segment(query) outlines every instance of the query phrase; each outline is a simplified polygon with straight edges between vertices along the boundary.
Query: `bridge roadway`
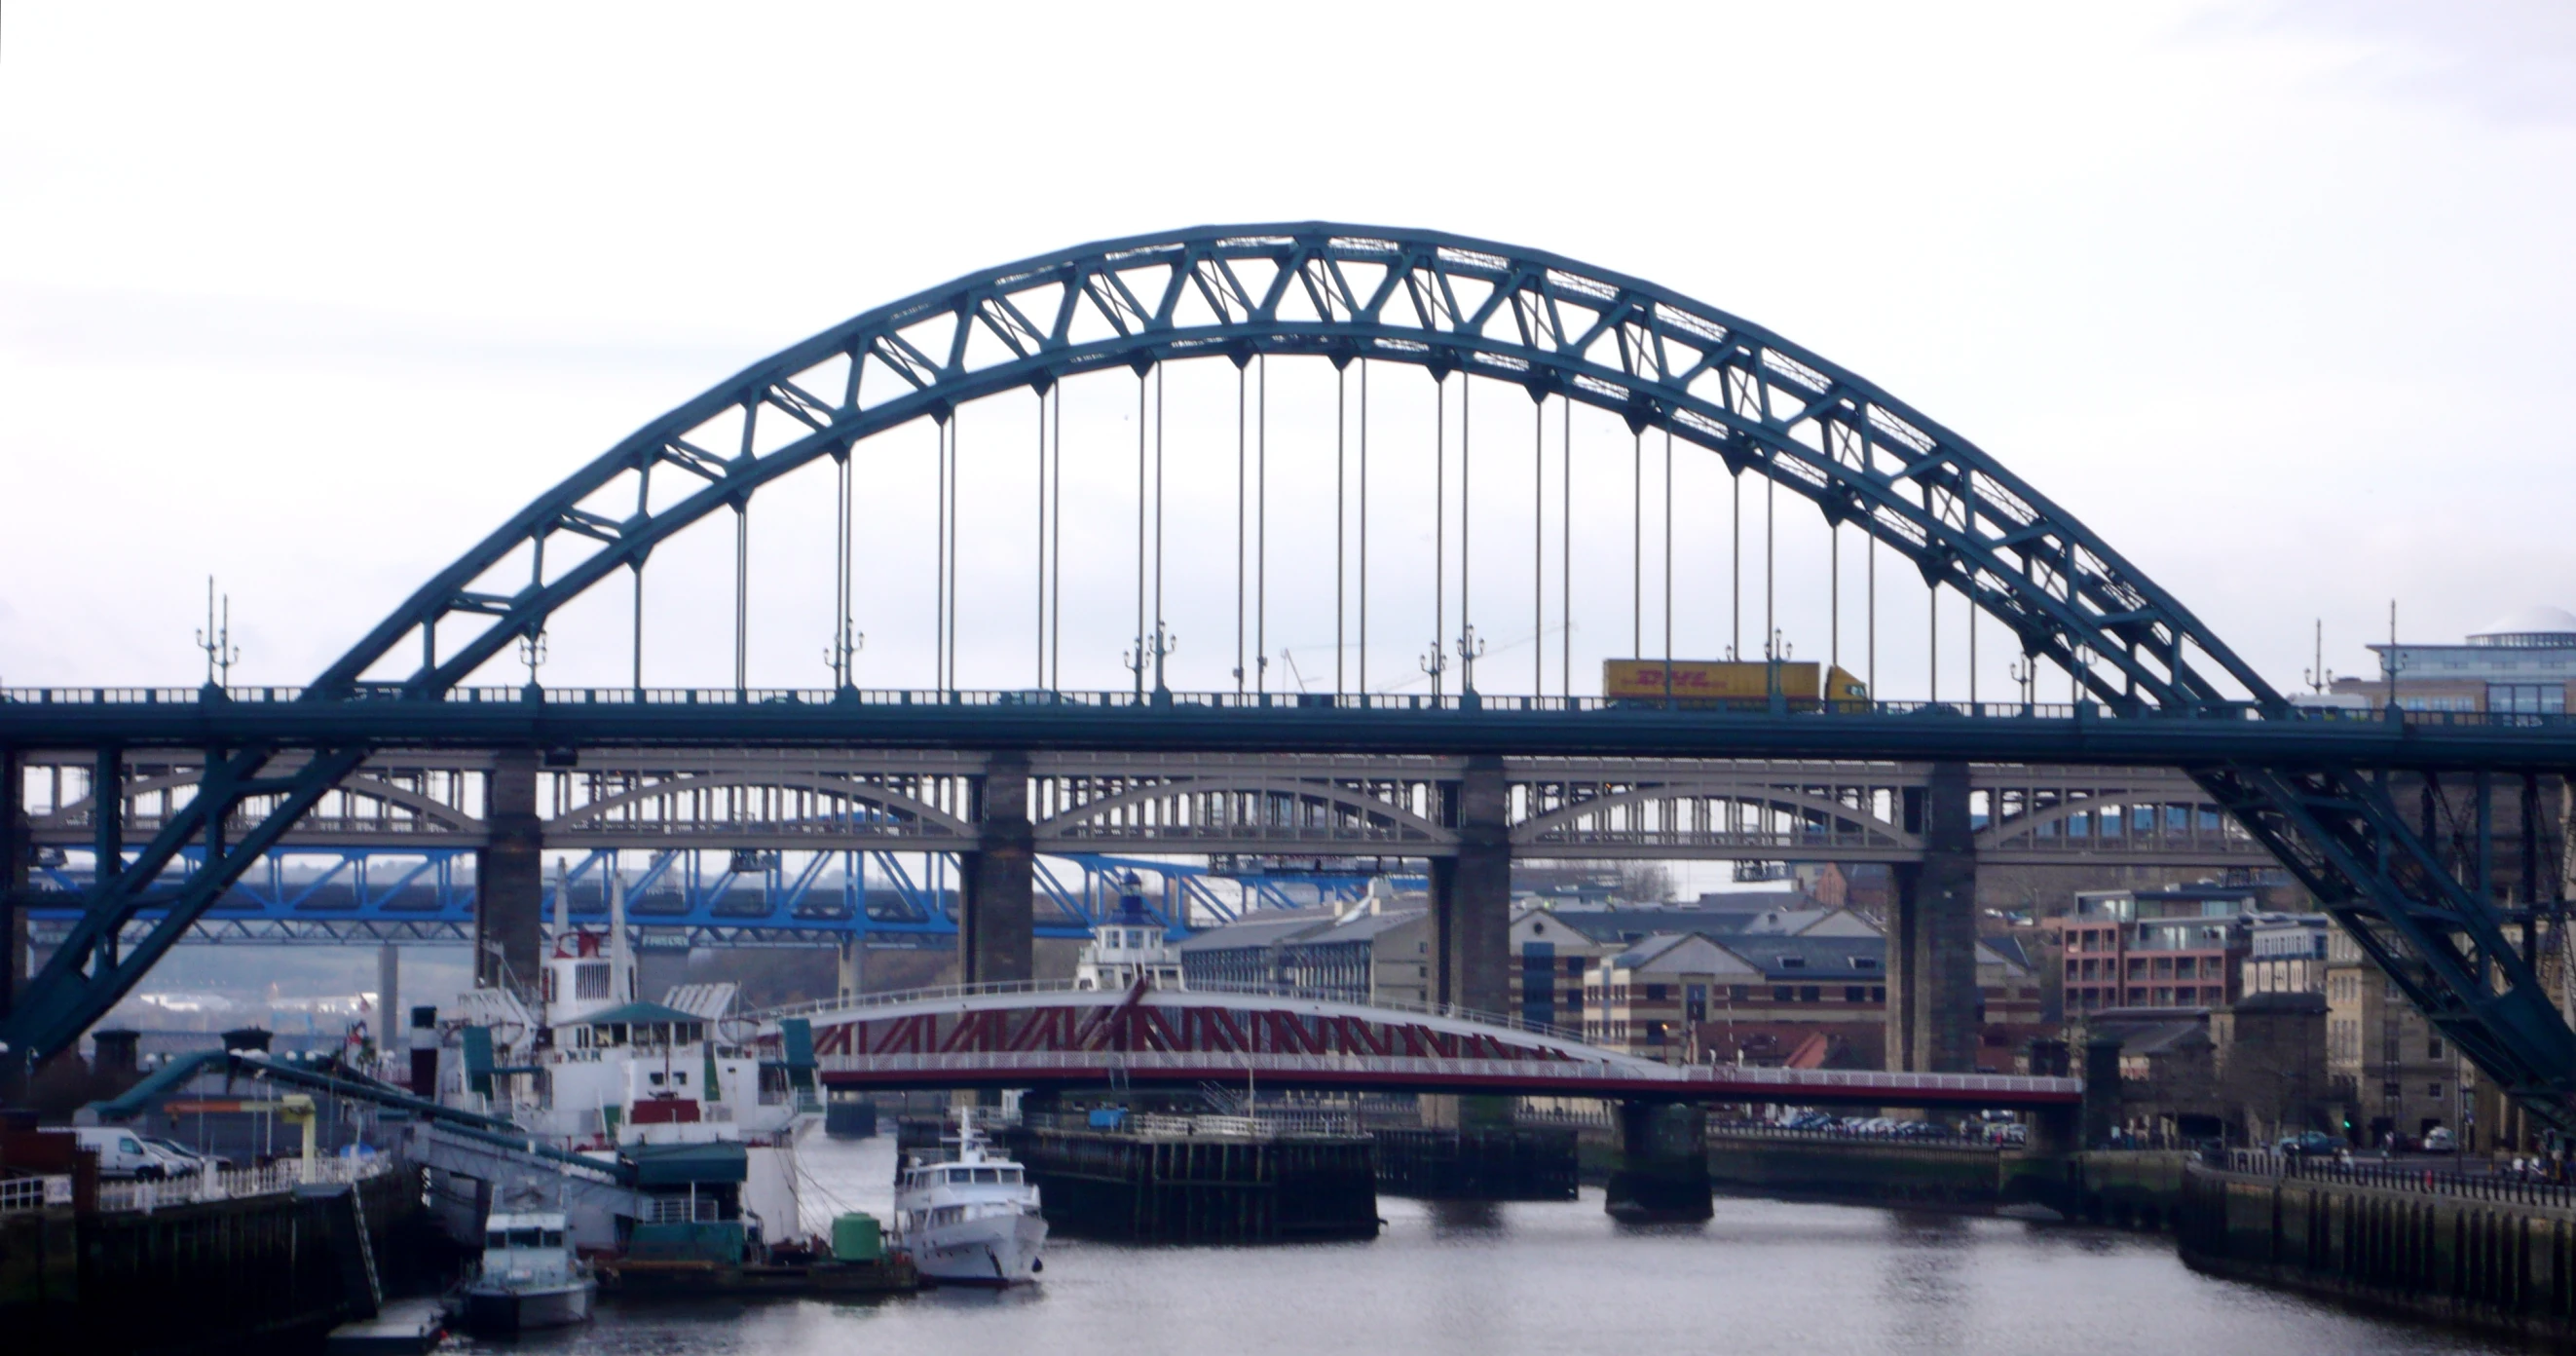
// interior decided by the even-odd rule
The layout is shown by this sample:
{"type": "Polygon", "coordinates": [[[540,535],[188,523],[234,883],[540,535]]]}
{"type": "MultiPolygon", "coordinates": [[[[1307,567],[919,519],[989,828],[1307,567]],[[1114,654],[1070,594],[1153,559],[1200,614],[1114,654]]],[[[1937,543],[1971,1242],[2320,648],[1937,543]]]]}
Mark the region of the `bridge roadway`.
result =
{"type": "MultiPolygon", "coordinates": [[[[981,844],[976,785],[997,772],[993,756],[942,750],[586,750],[568,765],[525,769],[528,807],[545,850],[590,853],[701,848],[782,852],[974,852],[981,844]]],[[[1441,815],[1440,789],[1465,775],[1467,758],[1431,756],[1063,753],[1033,755],[1024,766],[1031,847],[1041,853],[1328,854],[1415,858],[1457,855],[1461,830],[1441,815]]],[[[1933,765],[1889,760],[1502,758],[1509,840],[1514,855],[1905,863],[1924,856],[1922,832],[1904,825],[1904,798],[1929,786],[1933,765]]],[[[2159,768],[2070,768],[1980,763],[1967,770],[1976,854],[1987,864],[2243,865],[2271,860],[2186,774],[2159,768]]],[[[512,758],[493,752],[395,750],[373,755],[278,839],[282,849],[419,853],[490,846],[512,758]]],[[[101,827],[96,755],[70,751],[24,755],[21,765],[41,789],[24,808],[31,842],[66,853],[95,852],[101,827]]],[[[203,754],[141,751],[118,754],[119,836],[129,842],[156,832],[199,786],[203,754]]]]}
{"type": "Polygon", "coordinates": [[[1563,1031],[1445,1006],[1366,1005],[1312,993],[1242,990],[1084,990],[1065,984],[1015,983],[952,987],[779,1009],[762,1017],[763,1037],[776,1038],[784,1021],[809,1022],[820,1080],[828,1087],[863,1091],[979,1087],[1061,1090],[1119,1085],[1192,1088],[1210,1084],[1293,1090],[1587,1097],[1621,1101],[2039,1110],[2080,1104],[2081,1079],[1984,1074],[1777,1069],[1672,1065],[1604,1050],[1563,1031]]]}
{"type": "Polygon", "coordinates": [[[981,691],[580,689],[460,688],[429,698],[377,687],[333,699],[291,688],[235,688],[213,697],[191,688],[16,688],[0,691],[0,746],[98,748],[280,747],[649,749],[786,747],[1227,753],[1342,753],[1646,758],[1836,758],[2175,767],[2237,762],[2277,766],[2310,762],[2443,770],[2554,771],[2576,763],[2576,718],[2505,714],[2312,711],[2267,714],[2253,703],[2214,702],[2117,714],[2103,704],[1878,702],[1867,711],[1793,711],[1760,703],[1684,709],[1583,697],[981,691]]]}

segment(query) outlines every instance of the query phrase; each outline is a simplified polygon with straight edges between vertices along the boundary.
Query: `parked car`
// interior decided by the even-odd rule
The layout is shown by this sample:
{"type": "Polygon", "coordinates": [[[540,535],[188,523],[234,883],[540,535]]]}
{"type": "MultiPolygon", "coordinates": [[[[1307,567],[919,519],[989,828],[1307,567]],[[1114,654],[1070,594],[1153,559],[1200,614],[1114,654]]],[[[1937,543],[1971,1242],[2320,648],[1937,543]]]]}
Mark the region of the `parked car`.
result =
{"type": "Polygon", "coordinates": [[[2426,1152],[2448,1153],[2456,1151],[2458,1145],[2454,1130],[2445,1126],[2436,1126],[2427,1132],[2423,1139],[2423,1147],[2426,1152]]]}
{"type": "Polygon", "coordinates": [[[1825,1112],[1810,1110],[1792,1118],[1785,1123],[1786,1128],[1797,1130],[1836,1129],[1840,1124],[1837,1118],[1825,1112]]]}
{"type": "Polygon", "coordinates": [[[101,1178],[118,1180],[157,1180],[170,1175],[167,1161],[152,1149],[138,1133],[127,1127],[74,1127],[79,1147],[96,1154],[101,1178]]]}
{"type": "Polygon", "coordinates": [[[2331,1157],[2345,1147],[2341,1141],[2324,1132],[2312,1130],[2280,1138],[2274,1146],[2275,1153],[2284,1157],[2331,1157]]]}
{"type": "Polygon", "coordinates": [[[147,1135],[142,1137],[148,1149],[161,1157],[171,1175],[192,1175],[200,1173],[210,1166],[219,1171],[229,1166],[221,1157],[193,1150],[169,1138],[147,1135]]]}

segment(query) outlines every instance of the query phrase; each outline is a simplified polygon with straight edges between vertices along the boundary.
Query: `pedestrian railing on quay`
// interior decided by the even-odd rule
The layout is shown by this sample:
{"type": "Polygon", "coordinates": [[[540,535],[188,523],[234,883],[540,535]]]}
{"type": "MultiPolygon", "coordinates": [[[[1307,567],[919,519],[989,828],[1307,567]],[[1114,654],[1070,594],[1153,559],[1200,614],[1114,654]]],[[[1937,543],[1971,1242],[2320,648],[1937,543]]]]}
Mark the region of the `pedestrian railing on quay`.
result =
{"type": "Polygon", "coordinates": [[[26,1176],[0,1179],[0,1215],[24,1211],[37,1211],[52,1208],[68,1208],[73,1202],[73,1180],[68,1174],[26,1176]]]}
{"type": "Polygon", "coordinates": [[[1992,1153],[2016,1145],[1995,1136],[1961,1134],[1929,1122],[1900,1122],[1898,1126],[1917,1125],[1931,1128],[1911,1131],[1899,1128],[1873,1130],[1849,1127],[1792,1127],[1775,1124],[1712,1120],[1707,1128],[1710,1135],[1730,1138],[1810,1142],[1859,1143],[1992,1153]]]}
{"type": "Polygon", "coordinates": [[[2285,1155],[2257,1149],[2228,1149],[2216,1164],[2238,1174],[2320,1181],[2386,1190],[2405,1191],[2498,1203],[2576,1209],[2576,1184],[2512,1172],[2468,1173],[2395,1162],[2346,1161],[2320,1155],[2285,1155]]]}
{"type": "Polygon", "coordinates": [[[394,1170],[392,1158],[380,1154],[367,1157],[318,1159],[309,1165],[290,1159],[248,1169],[187,1174],[171,1178],[101,1183],[97,1207],[103,1212],[145,1212],[182,1205],[290,1193],[300,1185],[361,1182],[394,1170]]]}

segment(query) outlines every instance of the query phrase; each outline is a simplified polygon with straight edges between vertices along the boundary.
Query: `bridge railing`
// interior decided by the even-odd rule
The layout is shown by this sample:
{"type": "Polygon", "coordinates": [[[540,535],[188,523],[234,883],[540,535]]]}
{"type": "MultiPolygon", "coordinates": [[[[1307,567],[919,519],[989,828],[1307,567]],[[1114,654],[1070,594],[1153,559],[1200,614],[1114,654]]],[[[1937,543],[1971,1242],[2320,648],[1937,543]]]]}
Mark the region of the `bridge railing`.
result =
{"type": "MultiPolygon", "coordinates": [[[[1589,1047],[1590,1043],[1581,1033],[1558,1026],[1451,1004],[1425,1004],[1386,998],[1357,998],[1348,994],[1291,986],[1201,981],[1183,988],[1148,992],[1185,995],[1206,994],[1332,1003],[1502,1028],[1551,1040],[1589,1047]]],[[[1037,980],[938,986],[853,996],[847,999],[822,999],[765,1009],[746,1015],[752,1020],[763,1022],[848,1012],[861,1021],[866,1011],[927,1002],[960,1001],[983,997],[1046,994],[1124,995],[1124,989],[1088,989],[1071,980],[1037,980]]]]}
{"type": "MultiPolygon", "coordinates": [[[[1372,711],[1583,712],[1679,710],[1760,715],[1774,710],[1765,698],[1533,696],[1527,694],[1103,691],[1025,689],[540,687],[489,685],[449,689],[435,701],[480,705],[537,703],[568,706],[1029,707],[1372,711]]],[[[2183,719],[2241,721],[2270,719],[2254,702],[2209,702],[2184,710],[2149,710],[2128,718],[2102,702],[1820,701],[1790,697],[1788,713],[1828,717],[1866,715],[2052,720],[2183,719]]],[[[0,688],[0,703],[47,705],[194,705],[211,699],[240,703],[284,703],[304,700],[307,690],[300,686],[259,685],[221,688],[154,686],[25,686],[0,688]]],[[[2301,706],[2289,709],[2286,719],[2338,724],[2399,722],[2409,726],[2481,728],[2559,726],[2576,723],[2576,712],[2427,711],[2301,706]]],[[[362,684],[341,700],[413,700],[396,684],[362,684]]]]}
{"type": "Polygon", "coordinates": [[[2510,1172],[2476,1174],[2389,1162],[2346,1161],[2320,1155],[2285,1155],[2258,1149],[2227,1149],[2223,1167],[2240,1174],[2319,1181],[2365,1187],[2458,1197],[2483,1201],[2576,1209],[2576,1183],[2510,1172]]]}

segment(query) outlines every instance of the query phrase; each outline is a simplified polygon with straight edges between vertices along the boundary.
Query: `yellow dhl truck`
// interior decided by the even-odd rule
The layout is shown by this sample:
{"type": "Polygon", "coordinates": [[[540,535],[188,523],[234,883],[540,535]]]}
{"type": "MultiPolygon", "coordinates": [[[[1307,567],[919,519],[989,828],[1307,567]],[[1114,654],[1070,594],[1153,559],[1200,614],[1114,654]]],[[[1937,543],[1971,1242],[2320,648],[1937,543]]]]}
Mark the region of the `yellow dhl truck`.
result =
{"type": "Polygon", "coordinates": [[[1663,703],[1666,699],[1695,706],[1755,707],[1768,704],[1775,672],[1779,691],[1791,710],[1863,711],[1869,707],[1868,687],[1842,668],[1804,660],[1794,662],[1610,659],[1603,664],[1603,695],[1615,702],[1663,703]]]}

